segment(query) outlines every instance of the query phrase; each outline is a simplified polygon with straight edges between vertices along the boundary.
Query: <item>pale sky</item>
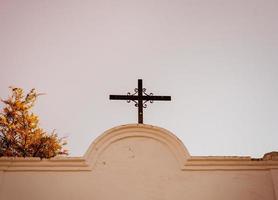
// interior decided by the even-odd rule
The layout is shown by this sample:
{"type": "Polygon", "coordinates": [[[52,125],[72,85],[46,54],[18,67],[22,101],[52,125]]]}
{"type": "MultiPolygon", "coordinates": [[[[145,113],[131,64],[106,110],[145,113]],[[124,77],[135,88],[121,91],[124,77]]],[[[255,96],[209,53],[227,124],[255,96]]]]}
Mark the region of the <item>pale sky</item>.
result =
{"type": "Polygon", "coordinates": [[[23,87],[26,91],[33,88],[48,95],[40,97],[33,111],[40,116],[41,127],[50,132],[55,128],[60,137],[67,136],[69,150],[72,156],[82,156],[94,139],[106,130],[119,125],[137,122],[137,111],[133,104],[128,104],[124,101],[109,101],[109,94],[125,94],[133,91],[137,84],[137,79],[142,78],[147,91],[159,95],[172,95],[172,102],[156,102],[148,106],[144,114],[144,123],[166,128],[179,137],[192,155],[240,155],[261,157],[264,153],[278,149],[278,5],[278,0],[136,0],[107,0],[75,1],[63,0],[53,1],[31,0],[0,0],[0,97],[5,98],[9,95],[9,86],[23,87]]]}

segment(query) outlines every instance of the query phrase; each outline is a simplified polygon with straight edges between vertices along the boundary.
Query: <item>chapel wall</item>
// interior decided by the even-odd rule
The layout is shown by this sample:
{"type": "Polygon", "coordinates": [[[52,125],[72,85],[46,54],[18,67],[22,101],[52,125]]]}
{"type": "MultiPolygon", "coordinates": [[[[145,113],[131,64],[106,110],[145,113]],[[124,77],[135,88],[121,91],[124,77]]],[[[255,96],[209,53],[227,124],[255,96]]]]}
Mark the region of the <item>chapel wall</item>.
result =
{"type": "Polygon", "coordinates": [[[118,199],[123,200],[151,200],[155,199],[164,200],[182,200],[186,199],[197,200],[242,200],[277,200],[278,182],[278,163],[276,159],[276,153],[270,153],[263,159],[252,159],[248,157],[192,157],[178,139],[172,134],[163,129],[145,125],[126,125],[128,126],[114,128],[99,137],[90,147],[84,157],[74,158],[55,158],[48,160],[42,160],[34,158],[0,158],[0,200],[57,200],[87,200],[91,199],[102,200],[118,199]]]}

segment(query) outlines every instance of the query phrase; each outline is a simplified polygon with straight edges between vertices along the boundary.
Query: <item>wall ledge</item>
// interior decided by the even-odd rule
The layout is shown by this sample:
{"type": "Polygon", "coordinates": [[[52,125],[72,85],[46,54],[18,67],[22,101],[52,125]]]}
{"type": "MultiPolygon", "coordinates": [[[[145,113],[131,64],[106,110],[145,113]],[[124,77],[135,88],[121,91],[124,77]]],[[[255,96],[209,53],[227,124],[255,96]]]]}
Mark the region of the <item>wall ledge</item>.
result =
{"type": "Polygon", "coordinates": [[[80,157],[57,157],[49,159],[44,159],[29,157],[25,158],[17,157],[1,157],[0,160],[0,171],[90,171],[91,169],[90,165],[88,164],[84,158],[80,157]]]}
{"type": "Polygon", "coordinates": [[[278,160],[265,159],[263,158],[255,159],[248,156],[241,157],[239,156],[191,156],[186,162],[184,166],[183,170],[197,171],[202,170],[265,170],[278,169],[278,160]]]}
{"type": "Polygon", "coordinates": [[[151,125],[139,124],[129,124],[120,126],[110,129],[102,134],[94,141],[92,143],[83,157],[69,157],[59,156],[49,159],[43,159],[30,157],[26,158],[18,157],[0,157],[0,171],[7,171],[5,172],[14,171],[89,171],[93,170],[94,166],[97,162],[98,158],[107,147],[115,142],[126,138],[139,137],[151,138],[160,142],[166,145],[168,149],[172,152],[183,171],[199,171],[222,170],[267,170],[278,169],[278,152],[271,152],[267,153],[261,158],[252,158],[248,156],[191,156],[182,142],[173,134],[165,129],[151,125]]]}

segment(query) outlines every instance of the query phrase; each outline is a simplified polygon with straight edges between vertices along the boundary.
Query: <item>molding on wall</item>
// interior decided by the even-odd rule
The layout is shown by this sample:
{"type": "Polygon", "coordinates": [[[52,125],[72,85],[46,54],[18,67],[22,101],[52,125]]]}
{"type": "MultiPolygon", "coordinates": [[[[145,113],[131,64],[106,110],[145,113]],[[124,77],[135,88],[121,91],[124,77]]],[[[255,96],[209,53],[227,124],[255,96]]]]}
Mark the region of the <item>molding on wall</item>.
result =
{"type": "Polygon", "coordinates": [[[263,170],[278,169],[278,160],[266,160],[262,158],[263,159],[254,159],[250,157],[225,156],[193,156],[188,159],[187,160],[184,166],[183,170],[198,171],[202,170],[200,171],[206,170],[204,171],[213,170],[263,170]]]}
{"type": "Polygon", "coordinates": [[[141,137],[153,139],[164,144],[173,154],[180,166],[181,170],[188,171],[199,171],[222,170],[265,170],[278,169],[278,152],[272,152],[268,153],[262,158],[258,159],[254,159],[250,157],[224,156],[191,156],[182,142],[173,134],[167,130],[162,128],[143,124],[127,124],[129,125],[124,125],[113,128],[105,132],[101,135],[92,143],[83,157],[57,157],[49,159],[31,158],[9,157],[0,157],[0,171],[77,171],[92,171],[100,155],[113,143],[128,138],[132,138],[141,137]]]}
{"type": "Polygon", "coordinates": [[[32,158],[32,157],[27,158],[13,157],[4,157],[0,158],[0,171],[90,171],[91,169],[90,165],[88,164],[87,163],[85,159],[80,157],[57,157],[49,159],[32,158]]]}

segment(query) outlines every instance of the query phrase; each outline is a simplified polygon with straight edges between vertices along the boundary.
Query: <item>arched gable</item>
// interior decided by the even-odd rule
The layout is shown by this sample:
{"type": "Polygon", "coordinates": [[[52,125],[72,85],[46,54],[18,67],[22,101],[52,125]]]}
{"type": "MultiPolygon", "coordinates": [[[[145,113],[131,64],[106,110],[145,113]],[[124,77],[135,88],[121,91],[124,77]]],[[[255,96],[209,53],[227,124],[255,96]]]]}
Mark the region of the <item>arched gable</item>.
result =
{"type": "Polygon", "coordinates": [[[93,167],[97,161],[99,157],[105,149],[109,148],[109,146],[116,142],[127,139],[134,138],[147,138],[155,140],[163,144],[170,151],[177,161],[181,168],[183,168],[187,158],[191,157],[190,156],[187,150],[181,141],[173,134],[165,129],[154,126],[142,124],[130,124],[128,125],[124,125],[116,127],[106,131],[95,140],[90,146],[84,156],[84,158],[87,162],[87,163],[93,167]]]}

